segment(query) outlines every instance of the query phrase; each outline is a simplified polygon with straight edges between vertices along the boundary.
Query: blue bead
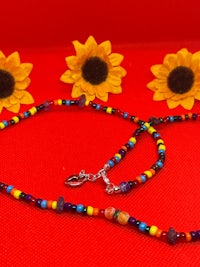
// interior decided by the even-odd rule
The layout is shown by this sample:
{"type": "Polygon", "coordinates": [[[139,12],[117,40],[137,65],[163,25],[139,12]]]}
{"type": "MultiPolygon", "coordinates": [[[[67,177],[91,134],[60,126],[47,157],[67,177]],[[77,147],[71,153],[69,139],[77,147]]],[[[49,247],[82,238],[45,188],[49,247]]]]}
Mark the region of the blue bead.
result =
{"type": "Polygon", "coordinates": [[[120,158],[116,156],[115,157],[116,161],[119,162],[120,160],[120,158]]]}
{"type": "Polygon", "coordinates": [[[113,167],[115,165],[113,161],[111,160],[109,160],[108,163],[110,167],[113,167]]]}
{"type": "Polygon", "coordinates": [[[140,127],[146,131],[147,129],[148,128],[144,125],[143,125],[140,127]]]}
{"type": "Polygon", "coordinates": [[[157,161],[156,164],[159,168],[162,168],[163,167],[163,163],[161,161],[157,161]]]}
{"type": "Polygon", "coordinates": [[[144,222],[140,222],[138,229],[143,232],[144,232],[147,226],[148,225],[144,222]]]}
{"type": "Polygon", "coordinates": [[[23,113],[25,118],[28,118],[29,117],[29,113],[25,111],[24,113],[23,113]]]}
{"type": "Polygon", "coordinates": [[[127,118],[128,116],[128,112],[124,112],[123,117],[123,118],[127,118]]]}
{"type": "Polygon", "coordinates": [[[155,139],[159,137],[160,137],[160,133],[159,135],[157,132],[153,134],[153,138],[155,139]]]}
{"type": "Polygon", "coordinates": [[[140,177],[143,183],[146,182],[147,179],[146,176],[142,175],[140,175],[140,177]]]}
{"type": "Polygon", "coordinates": [[[70,106],[70,100],[66,100],[66,106],[70,106]]]}
{"type": "Polygon", "coordinates": [[[6,128],[8,126],[8,122],[5,120],[2,121],[2,122],[6,128]]]}
{"type": "Polygon", "coordinates": [[[128,143],[132,149],[133,146],[134,148],[134,143],[130,141],[128,143]]]}
{"type": "Polygon", "coordinates": [[[78,204],[76,208],[76,210],[78,213],[82,213],[84,210],[84,206],[82,204],[78,204]]]}
{"type": "Polygon", "coordinates": [[[173,116],[169,116],[169,120],[170,122],[174,122],[174,117],[173,116]]]}
{"type": "Polygon", "coordinates": [[[41,208],[46,209],[47,207],[47,200],[42,200],[40,204],[41,208]]]}
{"type": "Polygon", "coordinates": [[[100,110],[101,106],[102,105],[98,104],[97,103],[96,110],[100,110]]]}
{"type": "Polygon", "coordinates": [[[11,191],[14,187],[15,186],[9,185],[8,186],[6,190],[7,193],[10,193],[11,191]]]}
{"type": "Polygon", "coordinates": [[[164,153],[165,155],[165,150],[161,149],[159,149],[158,152],[158,154],[164,153]]]}

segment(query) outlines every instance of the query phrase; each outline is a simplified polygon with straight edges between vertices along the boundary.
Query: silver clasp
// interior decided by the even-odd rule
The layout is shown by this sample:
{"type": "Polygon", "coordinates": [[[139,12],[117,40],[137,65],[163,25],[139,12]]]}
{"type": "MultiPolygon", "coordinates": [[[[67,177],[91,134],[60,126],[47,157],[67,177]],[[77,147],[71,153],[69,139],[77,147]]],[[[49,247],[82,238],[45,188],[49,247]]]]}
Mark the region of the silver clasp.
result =
{"type": "Polygon", "coordinates": [[[89,181],[93,182],[100,178],[102,178],[105,184],[106,184],[106,188],[105,191],[109,194],[115,193],[120,191],[120,188],[112,183],[110,181],[107,175],[105,168],[104,168],[100,170],[99,170],[97,174],[85,173],[84,169],[83,171],[82,169],[79,174],[72,175],[68,177],[65,181],[65,185],[68,186],[72,187],[76,187],[80,186],[87,181],[89,181]]]}

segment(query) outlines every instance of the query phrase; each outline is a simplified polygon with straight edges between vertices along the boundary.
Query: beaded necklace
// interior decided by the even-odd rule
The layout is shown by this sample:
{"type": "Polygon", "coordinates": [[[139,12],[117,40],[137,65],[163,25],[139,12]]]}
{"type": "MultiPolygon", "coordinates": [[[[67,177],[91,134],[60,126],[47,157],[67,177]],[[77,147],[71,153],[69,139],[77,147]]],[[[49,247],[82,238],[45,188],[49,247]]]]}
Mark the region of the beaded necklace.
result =
{"type": "MultiPolygon", "coordinates": [[[[62,100],[62,99],[47,101],[40,105],[33,107],[28,110],[13,117],[9,120],[3,120],[0,124],[0,130],[16,124],[42,111],[48,111],[51,106],[76,106],[80,108],[86,107],[91,108],[97,111],[102,111],[108,114],[117,115],[138,125],[139,126],[134,132],[127,142],[119,150],[113,157],[106,162],[102,169],[95,174],[87,173],[83,170],[77,175],[72,175],[64,182],[69,186],[78,186],[87,181],[94,181],[100,178],[106,183],[106,192],[110,194],[115,193],[126,193],[132,189],[137,187],[150,179],[156,172],[162,168],[165,158],[165,145],[160,135],[153,126],[163,122],[173,121],[171,116],[164,119],[152,119],[148,122],[142,121],[138,117],[134,116],[115,108],[103,106],[90,101],[86,101],[84,95],[78,100],[62,100]],[[135,146],[137,139],[141,133],[146,131],[151,135],[157,146],[158,158],[156,162],[148,169],[134,179],[127,182],[122,182],[117,186],[112,183],[107,176],[107,172],[122,160],[131,149],[135,146]]],[[[199,238],[200,240],[200,230],[188,233],[184,232],[177,233],[171,226],[167,232],[160,229],[154,225],[149,226],[145,223],[131,216],[126,212],[110,207],[103,209],[95,208],[91,206],[85,206],[82,204],[74,204],[69,202],[65,202],[64,198],[60,195],[55,201],[38,198],[19,190],[12,185],[8,185],[0,181],[0,192],[9,194],[16,199],[21,200],[42,209],[52,209],[58,213],[67,212],[75,212],[79,214],[85,214],[89,216],[100,217],[115,221],[122,225],[126,225],[137,228],[141,232],[166,240],[171,244],[174,244],[176,240],[189,241],[193,241],[199,238]]],[[[175,120],[180,118],[176,116],[172,118],[175,120]]],[[[185,119],[187,119],[187,115],[185,115],[185,119]]],[[[194,120],[194,115],[191,116],[194,120]]]]}

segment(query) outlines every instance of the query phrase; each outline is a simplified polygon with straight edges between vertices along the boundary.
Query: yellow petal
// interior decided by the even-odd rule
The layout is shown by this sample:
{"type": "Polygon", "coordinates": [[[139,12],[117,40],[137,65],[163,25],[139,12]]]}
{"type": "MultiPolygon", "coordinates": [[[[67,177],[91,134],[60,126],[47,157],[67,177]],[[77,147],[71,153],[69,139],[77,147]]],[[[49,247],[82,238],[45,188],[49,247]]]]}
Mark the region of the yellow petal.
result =
{"type": "Polygon", "coordinates": [[[68,66],[71,70],[73,70],[77,69],[77,57],[75,56],[68,56],[70,57],[66,57],[65,59],[68,66]]]}
{"type": "Polygon", "coordinates": [[[200,100],[200,91],[198,91],[195,95],[195,99],[200,100]]]}
{"type": "Polygon", "coordinates": [[[116,75],[117,76],[122,77],[126,76],[127,72],[126,71],[123,67],[119,66],[115,67],[112,67],[109,71],[112,75],[116,75]]]}
{"type": "Polygon", "coordinates": [[[99,95],[98,93],[96,94],[97,98],[98,98],[103,101],[106,102],[107,102],[108,98],[108,93],[103,94],[105,95],[99,95]]]}
{"type": "Polygon", "coordinates": [[[18,113],[20,108],[20,103],[16,103],[16,104],[6,107],[6,109],[14,113],[18,113]]]}
{"type": "Polygon", "coordinates": [[[2,102],[0,102],[0,114],[2,111],[3,107],[4,107],[2,102]]]}
{"type": "Polygon", "coordinates": [[[192,109],[192,108],[194,104],[194,97],[189,97],[182,99],[180,105],[181,103],[181,106],[188,110],[192,109]]]}
{"type": "MultiPolygon", "coordinates": [[[[14,67],[10,73],[11,73],[11,76],[12,74],[15,80],[15,82],[20,82],[25,80],[32,69],[32,64],[26,63],[29,65],[22,66],[22,67],[20,66],[14,67]]],[[[8,68],[7,70],[9,71],[8,68]]]]}
{"type": "Polygon", "coordinates": [[[0,58],[4,58],[5,59],[6,58],[3,52],[0,50],[0,58]]]}
{"type": "Polygon", "coordinates": [[[89,36],[85,43],[85,46],[90,49],[93,50],[91,49],[96,49],[97,47],[97,43],[93,36],[89,36]]]}
{"type": "Polygon", "coordinates": [[[197,71],[198,67],[199,69],[200,63],[200,51],[197,52],[192,55],[191,66],[191,67],[194,72],[197,71]]]}
{"type": "Polygon", "coordinates": [[[17,52],[15,52],[11,54],[7,57],[5,64],[5,67],[8,68],[15,66],[19,66],[20,64],[20,60],[19,53],[17,52]]]}
{"type": "Polygon", "coordinates": [[[34,100],[32,96],[29,92],[25,91],[23,91],[23,95],[20,99],[20,103],[23,104],[30,104],[34,103],[34,100]]]}
{"type": "Polygon", "coordinates": [[[85,49],[84,45],[79,42],[79,41],[76,40],[72,42],[74,46],[77,56],[80,57],[84,56],[87,50],[85,49]]]}
{"type": "Polygon", "coordinates": [[[153,96],[153,100],[157,101],[161,101],[166,99],[163,93],[158,92],[160,91],[155,91],[154,95],[153,96]]]}
{"type": "Polygon", "coordinates": [[[114,94],[118,94],[122,93],[122,87],[120,86],[110,86],[109,89],[104,90],[107,92],[110,92],[114,94]]]}
{"type": "Polygon", "coordinates": [[[96,86],[96,90],[95,90],[97,95],[102,97],[106,95],[104,94],[108,94],[107,93],[104,88],[103,86],[99,85],[100,86],[96,86]]]}
{"type": "Polygon", "coordinates": [[[154,79],[154,80],[148,83],[147,86],[149,89],[154,91],[157,90],[156,83],[157,83],[157,79],[154,79]]]}
{"type": "Polygon", "coordinates": [[[98,46],[101,47],[104,49],[106,55],[109,55],[111,52],[111,42],[109,41],[105,41],[103,42],[98,46]]]}
{"type": "Polygon", "coordinates": [[[83,91],[82,91],[80,86],[77,86],[75,83],[72,90],[71,96],[74,98],[80,97],[83,93],[83,91]]]}
{"type": "Polygon", "coordinates": [[[69,70],[68,70],[63,74],[61,75],[60,79],[62,82],[69,83],[74,83],[74,80],[71,76],[72,72],[69,70]]]}
{"type": "Polygon", "coordinates": [[[109,58],[111,64],[113,65],[111,66],[116,66],[120,65],[123,60],[124,56],[118,53],[113,53],[107,57],[109,58]]]}
{"type": "Polygon", "coordinates": [[[193,55],[189,52],[188,51],[186,48],[185,48],[181,49],[181,50],[177,52],[177,62],[179,66],[185,66],[189,67],[191,62],[192,56],[193,55]]]}
{"type": "Polygon", "coordinates": [[[177,68],[177,55],[175,54],[168,54],[164,57],[163,64],[168,67],[169,70],[173,70],[176,66],[177,68]]]}
{"type": "Polygon", "coordinates": [[[118,77],[113,75],[109,74],[107,80],[106,81],[110,84],[115,86],[119,86],[121,83],[121,78],[118,77]]]}
{"type": "Polygon", "coordinates": [[[29,77],[28,76],[25,80],[18,82],[15,83],[15,88],[18,90],[25,90],[29,85],[31,81],[29,77]]]}
{"type": "Polygon", "coordinates": [[[30,72],[31,73],[33,66],[33,64],[29,63],[23,63],[21,64],[20,65],[20,66],[23,71],[24,76],[27,76],[25,77],[29,76],[30,72]]]}
{"type": "Polygon", "coordinates": [[[151,70],[152,72],[157,78],[162,79],[167,79],[168,73],[169,75],[169,70],[164,67],[163,65],[158,64],[156,65],[151,66],[151,70]]]}
{"type": "Polygon", "coordinates": [[[167,104],[170,109],[176,108],[180,103],[180,100],[174,101],[170,99],[167,99],[167,104]]]}

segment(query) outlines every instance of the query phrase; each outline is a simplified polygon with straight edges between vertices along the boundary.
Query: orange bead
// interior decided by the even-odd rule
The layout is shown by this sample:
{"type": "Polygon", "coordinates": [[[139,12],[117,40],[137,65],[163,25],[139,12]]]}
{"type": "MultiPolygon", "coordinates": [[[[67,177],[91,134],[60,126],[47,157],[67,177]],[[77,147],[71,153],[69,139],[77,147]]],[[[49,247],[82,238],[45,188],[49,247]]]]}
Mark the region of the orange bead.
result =
{"type": "Polygon", "coordinates": [[[156,237],[159,238],[161,237],[162,231],[161,229],[158,229],[156,233],[156,237]]]}
{"type": "Polygon", "coordinates": [[[185,115],[183,113],[181,116],[182,120],[185,120],[185,115]]]}
{"type": "Polygon", "coordinates": [[[133,121],[136,123],[138,122],[139,118],[137,117],[135,117],[133,121]]]}
{"type": "Polygon", "coordinates": [[[153,176],[155,174],[155,170],[153,169],[149,169],[149,170],[152,174],[153,176]]]}
{"type": "Polygon", "coordinates": [[[58,105],[58,100],[53,100],[54,104],[54,105],[58,105]]]}
{"type": "Polygon", "coordinates": [[[192,237],[190,233],[189,232],[185,232],[186,237],[186,241],[189,242],[191,241],[192,237]]]}
{"type": "Polygon", "coordinates": [[[105,209],[105,213],[104,213],[106,218],[110,220],[113,219],[114,214],[116,210],[116,209],[112,207],[109,207],[105,209]]]}
{"type": "Polygon", "coordinates": [[[192,116],[192,113],[188,113],[188,116],[191,120],[192,116]]]}
{"type": "Polygon", "coordinates": [[[142,180],[140,176],[137,176],[136,179],[139,183],[142,183],[142,180]]]}
{"type": "Polygon", "coordinates": [[[127,224],[128,221],[130,216],[127,212],[122,211],[122,212],[119,213],[117,217],[117,221],[118,223],[123,225],[127,224]]]}
{"type": "Polygon", "coordinates": [[[48,200],[47,205],[47,206],[50,210],[52,207],[52,200],[48,200]]]}
{"type": "Polygon", "coordinates": [[[10,193],[12,195],[14,195],[14,192],[18,189],[14,188],[13,188],[10,193]]]}
{"type": "Polygon", "coordinates": [[[99,208],[94,208],[93,211],[93,216],[98,216],[99,212],[99,208]]]}
{"type": "Polygon", "coordinates": [[[122,146],[121,148],[126,151],[127,151],[127,147],[126,146],[122,146]]]}

